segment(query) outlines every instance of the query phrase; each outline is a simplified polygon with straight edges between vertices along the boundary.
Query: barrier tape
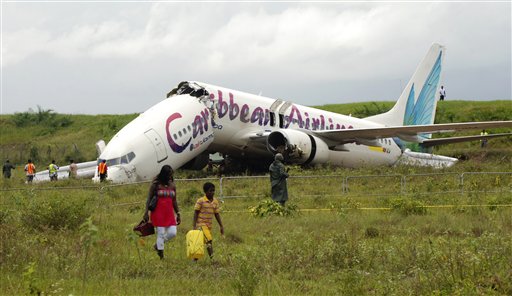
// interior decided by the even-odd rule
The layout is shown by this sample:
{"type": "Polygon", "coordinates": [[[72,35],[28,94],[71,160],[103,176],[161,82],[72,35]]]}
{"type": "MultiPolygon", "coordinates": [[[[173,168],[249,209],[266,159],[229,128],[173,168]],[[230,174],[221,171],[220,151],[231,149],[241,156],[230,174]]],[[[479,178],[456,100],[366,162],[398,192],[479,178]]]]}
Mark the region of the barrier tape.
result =
{"type": "MultiPolygon", "coordinates": [[[[299,209],[298,212],[311,212],[326,211],[349,210],[384,210],[388,211],[393,209],[389,207],[373,207],[375,208],[367,207],[352,208],[346,207],[348,208],[330,208],[308,209],[299,209]]],[[[512,207],[512,204],[500,204],[496,205],[492,204],[482,204],[478,205],[437,205],[423,206],[419,206],[419,208],[440,208],[473,207],[512,207]]],[[[222,213],[248,213],[251,211],[247,210],[229,211],[222,211],[222,213]]]]}

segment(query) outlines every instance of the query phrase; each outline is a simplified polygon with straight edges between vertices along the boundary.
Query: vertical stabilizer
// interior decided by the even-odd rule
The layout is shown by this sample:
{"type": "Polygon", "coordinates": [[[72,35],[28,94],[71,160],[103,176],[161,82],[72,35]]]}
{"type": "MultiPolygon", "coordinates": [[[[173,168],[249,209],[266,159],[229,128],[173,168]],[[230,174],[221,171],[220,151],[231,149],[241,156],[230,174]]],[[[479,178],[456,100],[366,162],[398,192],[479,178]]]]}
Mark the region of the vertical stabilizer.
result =
{"type": "Polygon", "coordinates": [[[385,113],[369,117],[364,119],[369,120],[389,126],[418,125],[432,124],[434,121],[437,103],[439,96],[438,90],[440,86],[442,65],[445,48],[439,44],[435,43],[431,47],[427,54],[419,65],[394,106],[391,110],[385,113]]]}

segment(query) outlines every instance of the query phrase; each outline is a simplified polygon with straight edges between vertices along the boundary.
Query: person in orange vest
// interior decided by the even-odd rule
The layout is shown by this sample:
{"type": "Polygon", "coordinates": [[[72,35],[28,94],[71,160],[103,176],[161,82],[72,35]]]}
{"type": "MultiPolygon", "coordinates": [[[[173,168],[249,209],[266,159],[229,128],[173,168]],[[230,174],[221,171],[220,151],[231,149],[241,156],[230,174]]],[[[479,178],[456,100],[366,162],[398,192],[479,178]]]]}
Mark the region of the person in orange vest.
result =
{"type": "Polygon", "coordinates": [[[36,172],[36,168],[34,164],[32,163],[31,159],[28,159],[28,163],[25,165],[24,170],[26,173],[27,183],[32,183],[34,177],[36,172]]]}
{"type": "Polygon", "coordinates": [[[98,166],[98,173],[100,178],[100,182],[104,182],[106,180],[107,176],[107,172],[108,168],[107,167],[106,160],[102,160],[102,161],[98,166]]]}

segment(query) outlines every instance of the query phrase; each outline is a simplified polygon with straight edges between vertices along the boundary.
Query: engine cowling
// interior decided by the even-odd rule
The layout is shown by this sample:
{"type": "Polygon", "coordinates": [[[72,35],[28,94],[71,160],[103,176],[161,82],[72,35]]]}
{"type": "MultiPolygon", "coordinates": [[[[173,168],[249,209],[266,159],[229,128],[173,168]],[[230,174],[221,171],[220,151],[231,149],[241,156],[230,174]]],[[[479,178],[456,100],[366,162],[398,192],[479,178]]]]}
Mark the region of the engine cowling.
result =
{"type": "Polygon", "coordinates": [[[327,163],[329,156],[329,150],[327,144],[319,138],[296,130],[279,130],[270,133],[267,139],[267,149],[273,153],[282,153],[287,162],[302,164],[316,164],[327,163]]]}

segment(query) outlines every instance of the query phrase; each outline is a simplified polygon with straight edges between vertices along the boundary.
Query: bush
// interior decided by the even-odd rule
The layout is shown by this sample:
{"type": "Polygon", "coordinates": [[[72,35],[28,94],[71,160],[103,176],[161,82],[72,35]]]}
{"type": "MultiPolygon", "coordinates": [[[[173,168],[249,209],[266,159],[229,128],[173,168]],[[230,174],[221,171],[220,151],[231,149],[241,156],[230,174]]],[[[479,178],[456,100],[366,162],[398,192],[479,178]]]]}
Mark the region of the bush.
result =
{"type": "Polygon", "coordinates": [[[368,238],[374,238],[379,236],[379,230],[376,228],[372,227],[368,227],[365,232],[365,236],[368,238]]]}
{"type": "Polygon", "coordinates": [[[185,206],[193,206],[197,200],[199,198],[205,195],[204,194],[204,193],[195,188],[191,188],[187,190],[186,191],[183,197],[178,197],[179,199],[180,205],[185,206]]]}
{"type": "Polygon", "coordinates": [[[79,203],[64,196],[60,196],[53,198],[42,201],[40,200],[31,200],[23,209],[21,215],[22,223],[27,227],[37,230],[43,230],[48,228],[57,230],[62,229],[68,229],[75,230],[92,214],[92,210],[87,206],[85,201],[79,203]]]}
{"type": "Polygon", "coordinates": [[[298,212],[298,206],[291,204],[289,204],[283,207],[278,203],[272,200],[263,200],[259,205],[249,208],[249,212],[256,217],[277,216],[292,216],[298,212]]]}
{"type": "Polygon", "coordinates": [[[12,118],[12,120],[16,127],[23,127],[37,125],[48,127],[55,129],[61,127],[65,127],[70,126],[73,122],[70,116],[60,115],[56,113],[51,109],[45,110],[39,106],[37,112],[35,112],[31,109],[27,112],[15,113],[12,118]]]}
{"type": "Polygon", "coordinates": [[[421,202],[414,200],[399,198],[395,199],[390,200],[390,205],[393,211],[397,211],[401,213],[406,216],[413,215],[424,215],[427,213],[427,209],[425,207],[421,202]]]}

